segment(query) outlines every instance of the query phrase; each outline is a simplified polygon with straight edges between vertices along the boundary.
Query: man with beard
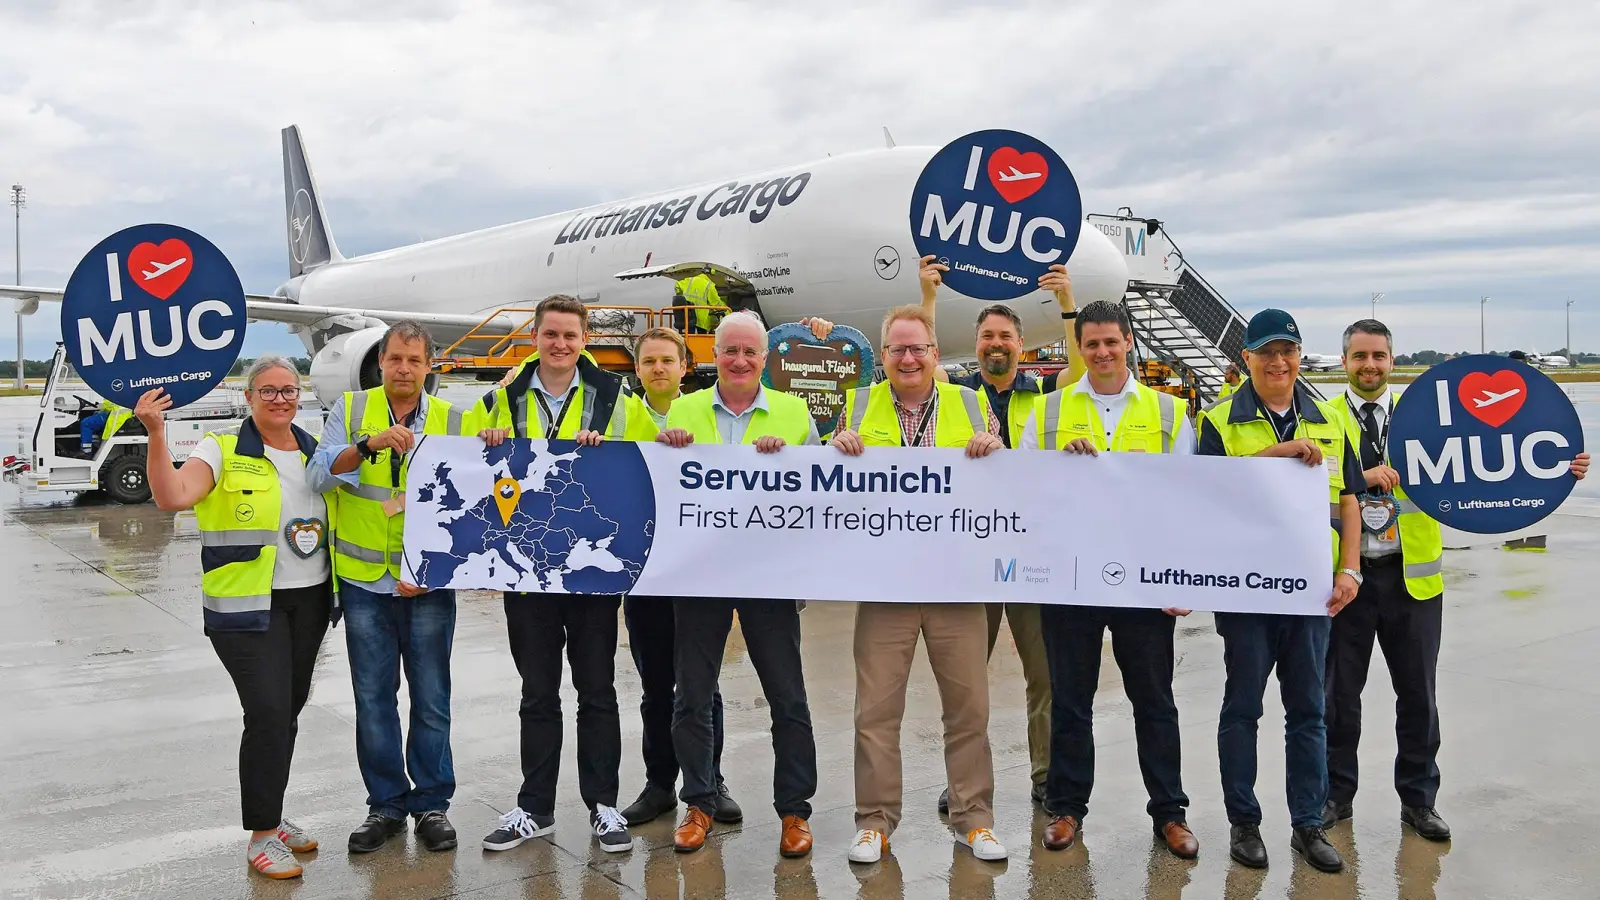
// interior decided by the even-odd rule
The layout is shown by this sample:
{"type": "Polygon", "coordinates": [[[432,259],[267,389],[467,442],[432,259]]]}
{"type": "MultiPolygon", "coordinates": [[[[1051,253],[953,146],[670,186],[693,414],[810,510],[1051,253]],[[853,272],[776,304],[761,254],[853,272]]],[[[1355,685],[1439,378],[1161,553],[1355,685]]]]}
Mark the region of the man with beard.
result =
{"type": "MultiPolygon", "coordinates": [[[[1388,521],[1377,528],[1363,516],[1360,557],[1362,581],[1354,601],[1332,622],[1325,676],[1328,788],[1323,828],[1352,817],[1357,783],[1357,751],[1361,727],[1361,695],[1370,667],[1374,640],[1381,646],[1396,696],[1396,756],[1393,781],[1401,801],[1400,820],[1429,841],[1450,841],[1451,831],[1434,806],[1441,779],[1436,759],[1441,740],[1435,691],[1443,612],[1442,539],[1439,524],[1416,508],[1400,486],[1399,473],[1387,463],[1387,436],[1395,395],[1388,386],[1393,364],[1391,331],[1378,320],[1366,319],[1351,324],[1343,334],[1343,360],[1349,383],[1347,391],[1332,402],[1351,444],[1358,448],[1365,481],[1357,500],[1374,520],[1384,514],[1388,521]]],[[[1586,475],[1590,454],[1579,453],[1569,469],[1580,480],[1586,475]]]]}

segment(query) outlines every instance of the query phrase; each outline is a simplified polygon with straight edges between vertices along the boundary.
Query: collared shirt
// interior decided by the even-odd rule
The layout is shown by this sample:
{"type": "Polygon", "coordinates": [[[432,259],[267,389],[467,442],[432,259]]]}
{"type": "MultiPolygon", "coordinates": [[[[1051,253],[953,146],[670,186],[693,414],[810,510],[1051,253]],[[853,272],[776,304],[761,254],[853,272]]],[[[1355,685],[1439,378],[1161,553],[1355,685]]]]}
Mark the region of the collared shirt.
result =
{"type": "Polygon", "coordinates": [[[1032,374],[1020,371],[1015,374],[1010,388],[1004,391],[997,390],[983,375],[981,369],[960,378],[953,379],[952,383],[976,390],[981,390],[987,394],[991,410],[998,424],[998,435],[1006,446],[1010,447],[1009,409],[1010,400],[1016,391],[1038,395],[1043,393],[1040,383],[1032,374]]]}
{"type": "MultiPolygon", "coordinates": [[[[658,430],[664,430],[666,426],[666,420],[670,412],[670,403],[667,411],[658,412],[650,402],[646,394],[642,399],[648,413],[654,422],[658,430]]],[[[680,394],[674,395],[674,400],[681,395],[681,391],[680,394]]]]}
{"type": "MultiPolygon", "coordinates": [[[[331,467],[339,456],[352,445],[347,439],[345,404],[341,400],[332,404],[325,421],[319,444],[306,469],[306,478],[312,490],[322,494],[334,490],[342,483],[355,487],[360,485],[359,466],[347,473],[335,474],[331,472],[331,467]]],[[[396,580],[387,570],[377,581],[364,582],[342,575],[338,577],[378,594],[395,594],[396,580]]],[[[431,397],[424,391],[410,422],[413,434],[422,434],[431,397]]],[[[404,490],[403,480],[397,487],[404,490]]]]}
{"type": "MultiPolygon", "coordinates": [[[[1387,386],[1378,397],[1370,401],[1358,394],[1353,387],[1347,389],[1340,401],[1349,404],[1359,429],[1362,425],[1366,404],[1375,403],[1374,420],[1381,436],[1393,401],[1392,391],[1387,386]]],[[[1401,550],[1397,523],[1381,534],[1375,535],[1363,529],[1361,553],[1362,557],[1380,557],[1389,555],[1401,550]]],[[[1384,447],[1384,461],[1387,465],[1387,453],[1384,447]]],[[[1362,448],[1358,446],[1356,450],[1359,457],[1362,448]]],[[[1366,444],[1366,437],[1363,433],[1362,443],[1366,444]]],[[[1368,490],[1362,481],[1362,491],[1368,490]]]]}
{"type": "MultiPolygon", "coordinates": [[[[904,446],[935,447],[939,400],[939,392],[935,386],[928,398],[914,407],[905,406],[891,385],[891,394],[901,430],[904,446]],[[919,427],[923,425],[925,417],[926,422],[919,439],[914,443],[919,427]]],[[[998,436],[1000,427],[992,406],[986,413],[986,432],[998,436]]]]}
{"type": "MultiPolygon", "coordinates": [[[[714,392],[712,406],[721,440],[726,444],[742,444],[755,410],[769,410],[764,386],[759,387],[754,402],[742,412],[735,414],[725,405],[719,384],[713,388],[714,392]]],[[[813,418],[804,446],[816,446],[822,444],[813,418]]]]}
{"type": "MultiPolygon", "coordinates": [[[[1341,496],[1358,494],[1365,489],[1364,475],[1354,446],[1346,439],[1341,461],[1344,485],[1340,492],[1341,496]]],[[[1203,418],[1196,450],[1197,455],[1224,456],[1229,455],[1220,432],[1208,415],[1203,418]]],[[[1291,407],[1280,415],[1287,416],[1292,412],[1295,418],[1305,418],[1309,412],[1315,416],[1315,421],[1321,421],[1322,414],[1311,395],[1302,388],[1297,387],[1291,401],[1291,407]]],[[[1270,423],[1273,413],[1261,403],[1250,382],[1246,381],[1228,398],[1235,404],[1246,404],[1259,414],[1264,413],[1270,423]]],[[[1245,407],[1230,408],[1230,416],[1245,407]]]]}
{"type": "MultiPolygon", "coordinates": [[[[562,418],[563,407],[574,391],[579,391],[579,397],[572,402],[582,402],[582,378],[574,368],[570,383],[558,394],[551,392],[535,372],[531,385],[532,389],[542,396],[549,411],[549,415],[562,418]]],[[[534,411],[538,417],[543,433],[548,436],[556,434],[559,430],[560,422],[549,422],[544,406],[533,400],[534,411]]],[[[579,426],[580,430],[589,429],[593,403],[585,405],[579,426]]]]}
{"type": "MultiPolygon", "coordinates": [[[[1106,445],[1110,447],[1121,415],[1137,391],[1135,379],[1130,374],[1117,394],[1101,394],[1095,391],[1091,379],[1086,374],[1069,389],[1072,393],[1085,393],[1089,395],[1098,413],[1105,431],[1106,445]]],[[[1195,452],[1195,438],[1192,425],[1185,415],[1180,419],[1177,433],[1169,452],[1175,455],[1189,455],[1195,452]]],[[[1039,438],[1036,417],[1030,416],[1020,439],[1019,449],[1039,449],[1039,438]]]]}

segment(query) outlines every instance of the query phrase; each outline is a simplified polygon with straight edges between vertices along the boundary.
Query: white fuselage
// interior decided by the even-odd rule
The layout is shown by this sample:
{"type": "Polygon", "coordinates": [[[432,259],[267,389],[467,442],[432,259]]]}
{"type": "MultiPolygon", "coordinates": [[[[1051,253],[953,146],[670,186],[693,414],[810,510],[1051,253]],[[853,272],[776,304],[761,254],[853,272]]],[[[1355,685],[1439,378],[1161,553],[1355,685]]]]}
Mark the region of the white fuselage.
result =
{"type": "MultiPolygon", "coordinates": [[[[672,284],[663,277],[616,280],[616,273],[649,265],[710,261],[739,271],[755,286],[762,312],[771,326],[814,314],[862,330],[877,344],[882,313],[891,306],[918,303],[917,257],[909,219],[910,199],[916,179],[936,148],[908,147],[860,152],[542,217],[325,264],[282,289],[305,305],[385,309],[404,312],[488,315],[502,306],[531,307],[548,294],[569,293],[593,305],[660,308],[672,305],[672,284]]],[[[1121,300],[1128,283],[1127,267],[1118,249],[1098,230],[1085,226],[1068,264],[1079,306],[1096,299],[1121,300]]],[[[937,310],[939,339],[947,358],[972,355],[976,313],[985,303],[942,288],[937,310]]],[[[1054,296],[1036,291],[1009,302],[1023,320],[1025,342],[1032,348],[1060,340],[1063,326],[1054,296]]]]}

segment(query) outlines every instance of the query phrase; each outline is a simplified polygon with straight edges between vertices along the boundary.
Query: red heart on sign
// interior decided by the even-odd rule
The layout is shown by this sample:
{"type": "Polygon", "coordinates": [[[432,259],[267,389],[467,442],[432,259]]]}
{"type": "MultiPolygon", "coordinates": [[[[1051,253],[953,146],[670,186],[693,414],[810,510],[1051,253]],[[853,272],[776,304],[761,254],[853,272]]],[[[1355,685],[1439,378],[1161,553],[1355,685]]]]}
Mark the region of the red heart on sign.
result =
{"type": "Polygon", "coordinates": [[[1499,427],[1508,421],[1518,412],[1525,401],[1527,393],[1525,380],[1513,370],[1508,369],[1491,374],[1479,372],[1469,373],[1462,378],[1458,388],[1458,398],[1467,412],[1492,427],[1499,427]]]}
{"type": "Polygon", "coordinates": [[[149,242],[140,243],[129,251],[127,266],[129,273],[135,284],[147,292],[163,300],[169,299],[186,281],[192,269],[192,252],[185,242],[176,238],[169,238],[159,245],[149,242]]]}
{"type": "Polygon", "coordinates": [[[987,172],[994,187],[1008,203],[1016,203],[1034,194],[1043,187],[1048,177],[1048,165],[1043,155],[1037,152],[1022,153],[1011,147],[1002,147],[992,153],[987,164],[987,172]]]}

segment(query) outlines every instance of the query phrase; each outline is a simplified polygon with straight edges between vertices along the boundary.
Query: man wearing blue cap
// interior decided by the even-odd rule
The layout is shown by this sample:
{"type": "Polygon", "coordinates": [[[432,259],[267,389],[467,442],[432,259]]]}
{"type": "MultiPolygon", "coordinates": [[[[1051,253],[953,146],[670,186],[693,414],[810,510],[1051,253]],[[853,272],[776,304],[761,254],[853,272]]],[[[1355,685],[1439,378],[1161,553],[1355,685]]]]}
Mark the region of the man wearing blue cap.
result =
{"type": "Polygon", "coordinates": [[[1257,728],[1268,677],[1276,667],[1286,716],[1286,787],[1293,829],[1290,847],[1321,871],[1340,872],[1343,859],[1323,833],[1323,809],[1328,791],[1326,748],[1324,673],[1332,617],[1355,597],[1362,579],[1359,556],[1361,527],[1356,493],[1366,485],[1359,458],[1349,443],[1337,411],[1298,384],[1302,338],[1293,317],[1281,310],[1267,309],[1254,316],[1247,326],[1244,357],[1251,376],[1236,391],[1207,408],[1200,417],[1199,454],[1296,458],[1310,466],[1325,466],[1329,477],[1333,562],[1337,570],[1326,616],[1217,612],[1214,619],[1225,648],[1226,685],[1217,736],[1224,801],[1231,826],[1230,856],[1245,866],[1263,869],[1269,860],[1259,830],[1261,811],[1254,792],[1257,764],[1257,728]]]}

